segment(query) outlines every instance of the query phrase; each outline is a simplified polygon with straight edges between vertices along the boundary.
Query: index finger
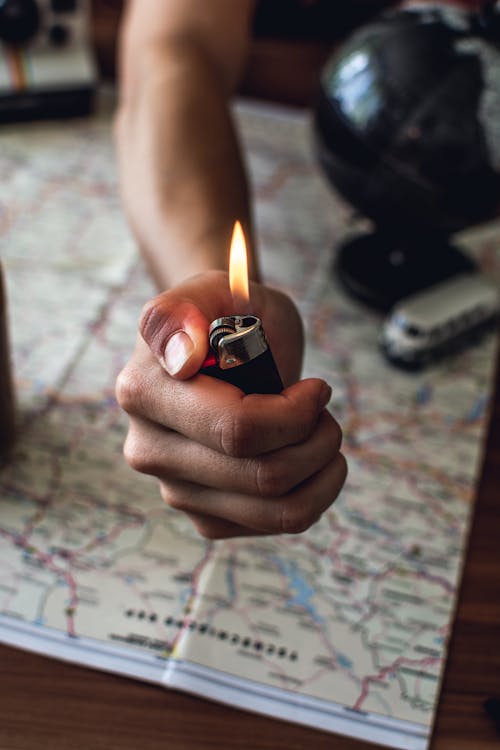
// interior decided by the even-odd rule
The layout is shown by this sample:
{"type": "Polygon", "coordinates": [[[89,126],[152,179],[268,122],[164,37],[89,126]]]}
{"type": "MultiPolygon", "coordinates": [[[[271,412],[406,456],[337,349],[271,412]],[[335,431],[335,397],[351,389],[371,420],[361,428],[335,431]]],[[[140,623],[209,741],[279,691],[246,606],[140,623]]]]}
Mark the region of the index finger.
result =
{"type": "MultiPolygon", "coordinates": [[[[134,357],[120,375],[117,382],[117,397],[122,408],[129,413],[152,421],[224,454],[237,457],[251,457],[306,440],[314,429],[319,415],[328,402],[332,390],[323,380],[309,379],[298,382],[277,395],[245,394],[234,386],[200,374],[187,381],[178,381],[171,378],[147,350],[142,357],[134,357]]],[[[148,347],[138,341],[138,347],[148,347]]]]}

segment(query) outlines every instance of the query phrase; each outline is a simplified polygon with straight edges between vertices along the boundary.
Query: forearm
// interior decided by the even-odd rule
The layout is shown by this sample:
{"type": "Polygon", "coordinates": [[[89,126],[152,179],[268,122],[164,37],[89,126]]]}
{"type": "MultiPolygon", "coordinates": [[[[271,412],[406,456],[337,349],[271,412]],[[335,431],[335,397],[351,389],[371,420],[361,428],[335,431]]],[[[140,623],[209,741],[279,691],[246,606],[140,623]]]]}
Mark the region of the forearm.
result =
{"type": "MultiPolygon", "coordinates": [[[[145,259],[159,288],[166,288],[195,273],[214,268],[227,268],[228,246],[234,219],[241,219],[253,247],[247,184],[243,165],[222,82],[203,49],[194,43],[173,41],[149,46],[144,52],[118,108],[115,130],[124,207],[145,259]]],[[[254,259],[253,275],[258,276],[254,259]]]]}

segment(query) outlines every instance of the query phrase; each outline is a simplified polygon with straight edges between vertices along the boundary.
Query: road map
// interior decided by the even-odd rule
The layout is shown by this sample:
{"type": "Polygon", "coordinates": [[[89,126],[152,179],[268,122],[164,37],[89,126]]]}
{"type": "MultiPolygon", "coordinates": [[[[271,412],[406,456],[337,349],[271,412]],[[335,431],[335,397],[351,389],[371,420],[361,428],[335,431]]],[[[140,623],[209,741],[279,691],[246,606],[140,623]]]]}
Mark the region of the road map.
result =
{"type": "MultiPolygon", "coordinates": [[[[140,308],[154,293],[121,212],[110,129],[112,103],[105,96],[99,114],[85,120],[3,127],[0,133],[0,253],[5,269],[10,305],[10,330],[19,408],[20,434],[13,461],[0,474],[0,639],[8,644],[181,689],[244,708],[393,747],[422,750],[428,746],[450,636],[488,421],[497,341],[493,334],[467,351],[415,375],[402,372],[386,364],[376,344],[382,317],[344,294],[331,272],[334,244],[365,225],[329,187],[315,161],[308,113],[249,103],[236,103],[234,114],[245,147],[255,198],[255,216],[266,281],[288,292],[298,304],[308,332],[304,374],[326,378],[334,386],[330,409],[342,426],[350,476],[338,500],[316,525],[300,535],[207,542],[196,534],[187,518],[162,504],[154,479],[132,472],[121,456],[127,421],[114,399],[114,379],[133,349],[140,308]]],[[[489,224],[458,237],[489,277],[500,280],[499,224],[489,224]]]]}

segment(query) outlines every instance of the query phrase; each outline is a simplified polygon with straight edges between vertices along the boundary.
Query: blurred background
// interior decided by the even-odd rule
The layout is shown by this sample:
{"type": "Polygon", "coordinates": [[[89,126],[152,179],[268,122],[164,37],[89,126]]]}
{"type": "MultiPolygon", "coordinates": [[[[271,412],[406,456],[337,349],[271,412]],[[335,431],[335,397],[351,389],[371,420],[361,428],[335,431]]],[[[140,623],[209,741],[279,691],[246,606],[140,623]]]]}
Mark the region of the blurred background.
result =
{"type": "MultiPolygon", "coordinates": [[[[240,93],[247,95],[298,105],[307,105],[312,101],[317,85],[319,71],[335,42],[343,38],[347,32],[373,17],[383,9],[396,4],[388,0],[350,0],[346,3],[333,0],[259,0],[254,25],[254,39],[248,65],[240,87],[240,93]]],[[[100,72],[105,79],[113,79],[115,74],[115,51],[119,20],[125,4],[123,0],[92,0],[92,26],[96,53],[100,72]]],[[[477,4],[471,0],[470,5],[477,4]]]]}

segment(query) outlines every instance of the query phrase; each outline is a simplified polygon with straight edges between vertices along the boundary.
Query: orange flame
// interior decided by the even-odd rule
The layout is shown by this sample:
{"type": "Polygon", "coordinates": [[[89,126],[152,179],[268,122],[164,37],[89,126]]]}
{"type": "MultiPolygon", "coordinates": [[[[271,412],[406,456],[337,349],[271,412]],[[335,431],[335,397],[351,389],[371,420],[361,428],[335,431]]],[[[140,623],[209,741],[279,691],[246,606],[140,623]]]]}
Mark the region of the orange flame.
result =
{"type": "Polygon", "coordinates": [[[229,269],[229,283],[235,309],[236,313],[246,312],[249,301],[249,289],[248,268],[247,251],[245,239],[242,227],[239,221],[236,221],[233,230],[230,250],[229,269]]]}

